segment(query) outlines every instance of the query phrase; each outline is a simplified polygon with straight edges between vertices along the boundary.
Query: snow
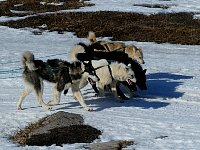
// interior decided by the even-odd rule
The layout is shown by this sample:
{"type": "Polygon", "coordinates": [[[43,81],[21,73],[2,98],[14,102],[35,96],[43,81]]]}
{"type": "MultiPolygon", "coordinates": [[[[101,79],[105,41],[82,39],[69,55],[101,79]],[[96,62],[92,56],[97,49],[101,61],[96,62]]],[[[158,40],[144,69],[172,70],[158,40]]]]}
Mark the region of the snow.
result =
{"type": "MultiPolygon", "coordinates": [[[[130,146],[126,149],[146,150],[177,149],[185,150],[190,149],[197,150],[200,146],[200,83],[200,67],[199,63],[200,51],[200,46],[196,46],[173,44],[166,43],[162,44],[143,42],[130,41],[125,43],[134,44],[142,48],[144,53],[144,59],[146,63],[143,67],[147,69],[148,87],[148,91],[138,91],[139,97],[131,99],[123,103],[114,102],[111,97],[100,98],[94,97],[94,93],[89,85],[82,90],[86,103],[94,108],[94,112],[85,112],[73,98],[70,90],[67,96],[62,95],[61,104],[54,106],[52,111],[46,111],[39,106],[33,94],[29,95],[23,104],[24,111],[16,111],[16,103],[23,88],[21,74],[21,67],[20,56],[23,51],[28,50],[34,53],[36,58],[44,60],[52,58],[58,58],[68,60],[68,54],[71,48],[78,42],[87,42],[86,38],[79,39],[72,33],[57,34],[56,32],[45,32],[41,35],[34,35],[31,31],[34,29],[14,29],[0,26],[0,43],[1,47],[0,64],[0,101],[1,105],[0,110],[0,150],[19,150],[24,149],[33,150],[38,149],[47,150],[67,150],[82,149],[83,144],[66,144],[61,147],[53,145],[49,147],[44,146],[40,147],[34,146],[30,146],[20,147],[6,138],[10,135],[12,135],[30,123],[40,118],[58,111],[64,111],[83,115],[86,123],[103,131],[102,137],[94,142],[104,142],[112,140],[133,140],[138,144],[130,146]]],[[[126,11],[145,13],[170,12],[190,11],[199,12],[200,1],[195,0],[174,0],[170,1],[148,0],[138,0],[134,1],[128,0],[110,0],[105,3],[100,0],[90,0],[97,6],[81,8],[79,11],[94,11],[103,10],[126,11]],[[131,6],[134,4],[142,4],[144,3],[167,3],[174,6],[168,10],[158,9],[153,9],[136,6],[131,6]]],[[[46,103],[52,96],[52,84],[45,82],[44,98],[46,103]]]]}

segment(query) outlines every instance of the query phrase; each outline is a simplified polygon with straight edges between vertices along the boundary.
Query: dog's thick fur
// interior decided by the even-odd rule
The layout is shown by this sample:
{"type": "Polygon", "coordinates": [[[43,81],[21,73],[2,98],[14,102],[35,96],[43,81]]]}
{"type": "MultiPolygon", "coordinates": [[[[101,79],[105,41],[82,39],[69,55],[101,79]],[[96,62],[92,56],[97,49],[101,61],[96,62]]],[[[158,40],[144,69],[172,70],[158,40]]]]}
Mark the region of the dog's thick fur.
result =
{"type": "Polygon", "coordinates": [[[130,63],[131,63],[131,67],[135,74],[136,79],[136,83],[141,90],[145,90],[147,89],[146,82],[146,77],[145,72],[146,74],[146,69],[143,70],[142,66],[136,61],[135,61],[128,57],[128,54],[118,51],[108,52],[110,53],[102,52],[92,51],[93,48],[89,44],[88,46],[82,43],[80,43],[75,46],[75,47],[71,49],[70,54],[70,59],[73,61],[78,61],[78,60],[82,61],[97,60],[101,59],[105,59],[111,62],[113,61],[117,61],[121,63],[123,63],[127,65],[130,63]]]}
{"type": "Polygon", "coordinates": [[[88,39],[91,46],[92,44],[93,49],[96,51],[110,52],[115,51],[122,51],[128,54],[129,57],[137,61],[138,63],[143,64],[145,63],[143,58],[143,54],[142,49],[137,47],[134,45],[127,45],[127,47],[124,43],[120,42],[104,41],[97,41],[96,36],[94,32],[90,31],[88,35],[88,39]]]}
{"type": "MultiPolygon", "coordinates": [[[[97,76],[98,76],[100,80],[98,81],[99,95],[100,96],[104,96],[104,87],[107,85],[111,85],[111,89],[114,94],[115,98],[119,99],[116,91],[116,83],[119,81],[126,81],[131,84],[131,83],[136,82],[135,76],[130,66],[126,66],[125,64],[116,62],[112,62],[110,65],[107,60],[103,59],[100,60],[92,60],[92,66],[95,68],[97,76]]],[[[80,83],[80,88],[84,87],[87,83],[87,81],[82,79],[80,83]]]]}
{"type": "MultiPolygon", "coordinates": [[[[81,66],[81,62],[74,62],[70,63],[65,61],[57,60],[50,60],[46,62],[48,63],[41,61],[43,60],[36,60],[35,61],[34,56],[31,52],[27,51],[22,54],[22,59],[23,69],[24,67],[23,75],[24,85],[25,87],[23,91],[20,96],[19,100],[17,104],[17,108],[18,110],[22,109],[21,105],[26,96],[30,94],[33,90],[39,103],[44,109],[49,110],[50,110],[52,105],[58,104],[60,101],[61,92],[65,89],[67,89],[71,87],[74,97],[78,100],[80,104],[84,109],[88,111],[92,110],[92,108],[91,108],[86,105],[82,95],[79,88],[79,83],[83,75],[84,76],[85,75],[89,77],[89,73],[85,70],[85,66],[81,66]],[[53,100],[50,100],[47,105],[46,103],[45,105],[44,101],[42,97],[43,91],[43,80],[45,80],[51,82],[55,84],[54,89],[53,96],[53,100]],[[57,66],[52,66],[55,65],[57,66]]],[[[97,79],[94,75],[90,77],[97,81],[97,79]]]]}

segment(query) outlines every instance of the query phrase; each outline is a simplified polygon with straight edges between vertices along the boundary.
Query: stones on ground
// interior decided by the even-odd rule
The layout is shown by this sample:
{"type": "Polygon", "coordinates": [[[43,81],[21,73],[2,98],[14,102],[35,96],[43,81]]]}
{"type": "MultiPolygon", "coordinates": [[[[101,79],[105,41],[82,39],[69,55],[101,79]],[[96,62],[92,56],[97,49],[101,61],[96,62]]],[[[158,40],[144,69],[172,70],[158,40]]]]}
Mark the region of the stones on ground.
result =
{"type": "Polygon", "coordinates": [[[20,131],[15,135],[9,138],[13,140],[21,145],[25,146],[26,145],[33,145],[42,146],[44,145],[49,146],[53,144],[60,145],[64,144],[83,143],[91,143],[101,135],[101,131],[93,127],[84,124],[84,121],[81,115],[61,111],[43,118],[37,122],[32,124],[31,124],[24,129],[20,131]]]}
{"type": "Polygon", "coordinates": [[[90,144],[85,147],[86,149],[93,150],[121,150],[122,148],[126,148],[126,147],[134,144],[134,141],[129,141],[117,140],[119,141],[114,141],[99,143],[90,144]]]}

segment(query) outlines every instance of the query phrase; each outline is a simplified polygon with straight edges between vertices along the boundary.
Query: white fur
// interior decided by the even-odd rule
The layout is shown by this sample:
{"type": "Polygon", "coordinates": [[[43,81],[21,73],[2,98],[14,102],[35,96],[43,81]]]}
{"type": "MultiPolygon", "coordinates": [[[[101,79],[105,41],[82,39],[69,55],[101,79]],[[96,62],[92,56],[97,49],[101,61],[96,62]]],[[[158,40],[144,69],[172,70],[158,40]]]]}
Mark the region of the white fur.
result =
{"type": "MultiPolygon", "coordinates": [[[[104,96],[104,86],[107,85],[111,85],[112,91],[114,94],[115,98],[119,98],[118,97],[116,90],[116,83],[119,81],[126,81],[127,79],[131,79],[134,83],[136,80],[134,74],[134,73],[130,67],[125,65],[126,64],[114,62],[109,65],[108,63],[107,60],[103,59],[99,60],[92,60],[92,64],[94,68],[100,68],[96,70],[96,72],[97,76],[101,79],[97,82],[98,84],[99,92],[99,96],[104,96]],[[108,65],[110,66],[111,70],[111,73],[108,67],[108,65]],[[113,76],[113,80],[112,78],[113,76]]],[[[80,83],[80,88],[84,87],[88,82],[87,82],[85,78],[82,78],[81,82],[80,83]]]]}
{"type": "Polygon", "coordinates": [[[83,47],[80,45],[74,45],[76,46],[72,48],[69,55],[70,58],[68,58],[72,61],[78,61],[77,57],[76,57],[78,53],[85,53],[85,51],[84,47],[83,47]]]}

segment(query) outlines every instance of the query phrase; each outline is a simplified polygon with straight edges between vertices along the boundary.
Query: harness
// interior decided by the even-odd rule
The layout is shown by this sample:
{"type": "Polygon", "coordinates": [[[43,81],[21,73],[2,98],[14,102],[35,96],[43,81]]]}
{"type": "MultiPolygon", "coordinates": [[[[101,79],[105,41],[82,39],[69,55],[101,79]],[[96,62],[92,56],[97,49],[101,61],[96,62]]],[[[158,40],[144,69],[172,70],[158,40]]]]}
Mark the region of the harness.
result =
{"type": "MultiPolygon", "coordinates": [[[[108,66],[108,68],[112,81],[114,80],[114,77],[113,77],[111,68],[109,64],[105,66],[108,66]]],[[[104,66],[100,66],[94,69],[97,70],[103,67],[106,67],[104,66]]]]}
{"type": "Polygon", "coordinates": [[[45,62],[45,67],[48,73],[52,75],[59,72],[61,69],[62,68],[56,67],[52,67],[46,63],[45,62]]]}

